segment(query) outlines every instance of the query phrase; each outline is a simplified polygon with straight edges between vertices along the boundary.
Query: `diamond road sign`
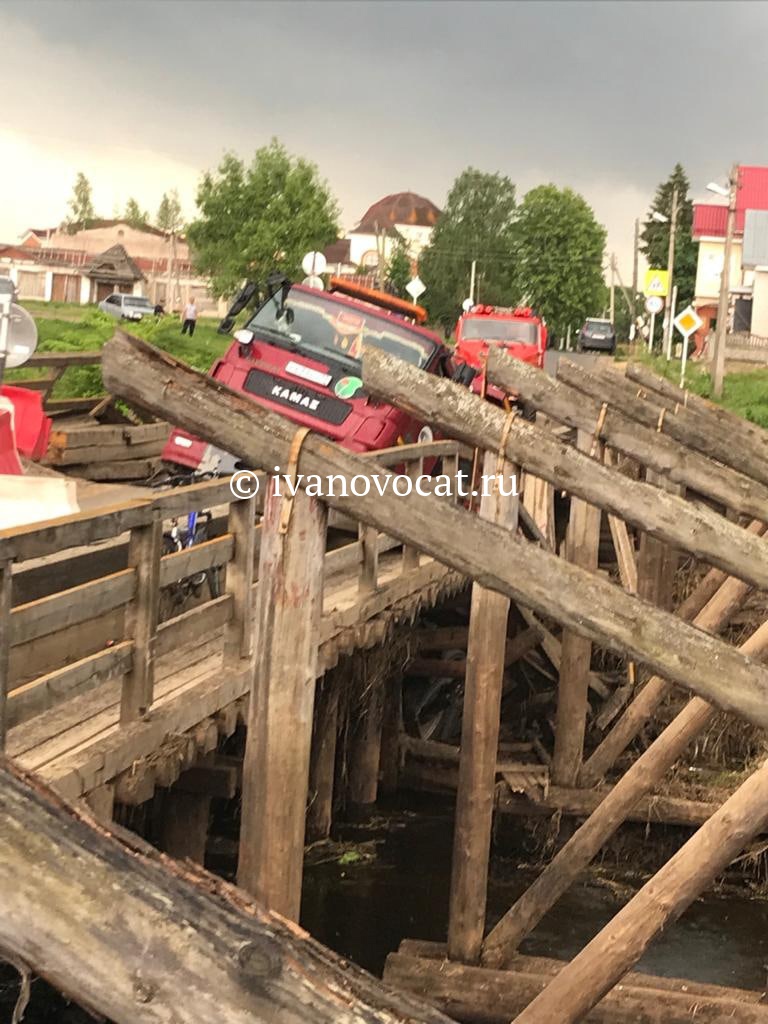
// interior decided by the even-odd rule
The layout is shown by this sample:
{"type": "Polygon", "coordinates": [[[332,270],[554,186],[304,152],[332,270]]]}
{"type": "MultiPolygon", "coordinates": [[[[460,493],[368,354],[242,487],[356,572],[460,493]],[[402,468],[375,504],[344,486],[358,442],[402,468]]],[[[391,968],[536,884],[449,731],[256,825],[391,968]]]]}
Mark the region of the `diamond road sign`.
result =
{"type": "Polygon", "coordinates": [[[676,329],[686,338],[695,332],[702,326],[703,321],[690,304],[674,319],[673,323],[676,329]]]}
{"type": "Polygon", "coordinates": [[[426,286],[422,280],[417,276],[406,284],[406,289],[415,303],[419,298],[426,290],[426,286]]]}

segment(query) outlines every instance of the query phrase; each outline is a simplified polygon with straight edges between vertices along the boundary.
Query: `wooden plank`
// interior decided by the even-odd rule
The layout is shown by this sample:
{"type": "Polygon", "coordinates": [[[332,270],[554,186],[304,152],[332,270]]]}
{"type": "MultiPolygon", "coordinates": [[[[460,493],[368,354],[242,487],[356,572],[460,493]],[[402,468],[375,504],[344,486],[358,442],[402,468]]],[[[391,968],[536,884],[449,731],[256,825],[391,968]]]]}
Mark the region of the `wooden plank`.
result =
{"type": "Polygon", "coordinates": [[[42,392],[46,395],[50,392],[57,381],[59,376],[57,373],[52,375],[35,378],[27,378],[9,381],[14,387],[19,387],[38,392],[42,392]]]}
{"type": "Polygon", "coordinates": [[[150,502],[138,500],[102,508],[95,512],[83,512],[70,516],[61,517],[19,528],[0,530],[0,559],[10,558],[20,561],[43,556],[53,551],[80,546],[115,537],[137,526],[145,525],[152,519],[152,506],[150,502]]]}
{"type": "Polygon", "coordinates": [[[214,762],[197,764],[182,772],[174,786],[176,790],[188,793],[193,793],[219,799],[230,799],[236,795],[239,771],[233,766],[214,762]]]}
{"type": "MultiPolygon", "coordinates": [[[[510,602],[506,596],[474,583],[472,589],[463,706],[460,761],[454,832],[448,930],[449,958],[471,963],[478,961],[485,928],[488,871],[495,790],[495,783],[508,618],[510,602]]],[[[489,494],[483,494],[478,515],[514,533],[517,527],[518,496],[501,493],[495,486],[489,494]]],[[[502,458],[485,453],[482,474],[506,481],[517,469],[502,458]]]]}
{"type": "Polygon", "coordinates": [[[53,707],[65,699],[70,699],[130,670],[133,645],[131,641],[122,641],[114,646],[81,659],[13,689],[9,695],[8,708],[8,719],[9,727],[15,726],[53,707]]]}
{"type": "MultiPolygon", "coordinates": [[[[559,673],[554,748],[552,762],[553,782],[562,785],[574,785],[582,762],[584,739],[589,708],[588,694],[592,647],[591,640],[566,627],[561,640],[561,661],[559,673]]],[[[572,497],[565,548],[568,560],[588,572],[595,573],[598,568],[601,516],[600,510],[578,498],[572,497]]],[[[580,451],[589,453],[594,443],[592,437],[583,431],[577,431],[577,446],[580,451]]],[[[597,442],[596,458],[602,459],[601,443],[597,442]]]]}
{"type": "Polygon", "coordinates": [[[8,696],[10,689],[11,608],[12,604],[12,564],[10,560],[0,561],[0,756],[5,752],[7,731],[10,726],[8,704],[8,696]]]}
{"type": "Polygon", "coordinates": [[[142,481],[151,476],[160,465],[160,461],[157,457],[145,459],[133,459],[104,463],[91,463],[76,467],[76,476],[98,482],[135,481],[142,481]]]}
{"type": "Polygon", "coordinates": [[[136,590],[136,574],[132,567],[105,577],[17,607],[11,613],[11,646],[16,646],[86,621],[130,602],[136,590]]]}
{"type": "Polygon", "coordinates": [[[359,529],[359,538],[361,557],[360,572],[358,578],[358,590],[363,597],[373,593],[377,589],[379,552],[378,545],[378,531],[373,527],[360,524],[359,529]]]}
{"type": "Polygon", "coordinates": [[[329,838],[332,823],[340,689],[349,678],[349,659],[332,672],[327,672],[317,685],[315,703],[315,712],[309,774],[309,797],[307,811],[306,838],[309,843],[329,838]]]}
{"type": "Polygon", "coordinates": [[[111,461],[123,461],[130,458],[140,459],[160,455],[166,440],[157,439],[133,444],[126,443],[98,444],[74,448],[49,448],[42,463],[53,466],[72,466],[111,461]]]}
{"type": "Polygon", "coordinates": [[[299,913],[317,654],[317,636],[322,600],[322,566],[325,547],[326,508],[301,489],[293,499],[279,498],[272,479],[265,503],[259,569],[259,588],[256,617],[257,627],[256,664],[249,708],[248,736],[244,764],[238,883],[265,905],[296,921],[299,913]],[[288,524],[280,521],[287,500],[292,502],[288,524]]]}
{"type": "Polygon", "coordinates": [[[148,424],[134,425],[129,424],[121,425],[74,426],[68,427],[63,426],[52,430],[49,439],[49,448],[72,450],[96,446],[121,445],[134,446],[139,443],[156,442],[166,443],[171,428],[167,422],[156,422],[148,424]]]}
{"type": "MultiPolygon", "coordinates": [[[[161,560],[159,576],[159,585],[161,589],[190,576],[195,575],[212,567],[226,565],[230,560],[235,547],[235,538],[231,532],[221,536],[163,556],[161,560]]],[[[251,535],[255,531],[251,525],[251,535]]]]}
{"type": "Polygon", "coordinates": [[[228,623],[225,644],[225,657],[248,660],[253,654],[253,619],[252,590],[255,568],[255,542],[256,534],[254,520],[255,512],[252,501],[247,500],[235,501],[229,507],[228,530],[234,546],[234,555],[230,555],[226,571],[226,590],[232,599],[232,615],[228,623]]]}
{"type": "MultiPolygon", "coordinates": [[[[442,676],[453,678],[463,678],[466,672],[467,660],[452,660],[436,658],[415,658],[408,663],[406,670],[408,675],[442,676]]],[[[503,665],[505,669],[522,658],[541,642],[543,634],[539,628],[529,627],[511,639],[506,639],[503,665]]],[[[446,636],[454,632],[459,636],[463,633],[459,646],[467,647],[467,630],[465,626],[455,630],[449,627],[446,631],[446,636]]],[[[454,642],[453,647],[458,646],[454,642]]]]}
{"type": "Polygon", "coordinates": [[[91,351],[37,351],[24,363],[28,367],[48,366],[63,367],[90,365],[101,362],[101,349],[91,351]]]}
{"type": "Polygon", "coordinates": [[[129,541],[128,562],[135,572],[136,584],[134,596],[126,611],[125,622],[125,634],[133,640],[133,655],[130,673],[126,674],[122,688],[120,717],[121,725],[144,716],[148,711],[153,702],[155,648],[159,614],[160,585],[160,566],[162,551],[162,520],[158,511],[154,511],[152,524],[133,530],[129,541]]]}

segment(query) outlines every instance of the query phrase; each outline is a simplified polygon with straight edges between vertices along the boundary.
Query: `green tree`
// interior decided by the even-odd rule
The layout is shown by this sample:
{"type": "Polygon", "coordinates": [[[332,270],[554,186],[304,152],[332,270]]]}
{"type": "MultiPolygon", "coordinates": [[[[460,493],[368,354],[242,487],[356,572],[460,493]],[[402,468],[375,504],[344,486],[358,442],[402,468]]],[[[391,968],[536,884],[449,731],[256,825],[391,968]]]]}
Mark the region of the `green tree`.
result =
{"type": "Polygon", "coordinates": [[[234,154],[226,154],[215,173],[206,173],[200,183],[197,194],[198,218],[189,226],[187,234],[197,271],[210,277],[217,295],[231,294],[244,278],[263,281],[273,269],[294,277],[300,274],[301,261],[306,252],[321,249],[339,236],[338,208],[328,186],[320,177],[315,164],[292,155],[274,138],[269,145],[258,149],[248,167],[234,154]]]}
{"type": "Polygon", "coordinates": [[[95,219],[95,215],[92,197],[92,188],[90,182],[83,172],[78,172],[73,189],[72,195],[68,203],[70,212],[64,222],[64,228],[70,235],[89,226],[95,219]]]}
{"type": "Polygon", "coordinates": [[[641,250],[647,258],[650,267],[666,269],[671,222],[673,191],[678,189],[678,210],[673,279],[673,283],[678,285],[678,309],[682,309],[694,299],[696,270],[698,254],[698,244],[692,238],[693,205],[689,196],[690,182],[682,165],[677,163],[666,181],[662,182],[657,189],[641,233],[641,250]],[[668,219],[664,223],[653,219],[653,213],[659,213],[668,219]]]}
{"type": "Polygon", "coordinates": [[[168,234],[179,234],[183,226],[182,212],[177,190],[173,189],[168,193],[163,193],[156,217],[156,227],[168,234]]]}
{"type": "Polygon", "coordinates": [[[551,184],[529,190],[518,209],[517,228],[517,243],[518,301],[530,302],[547,321],[552,332],[558,337],[564,336],[569,325],[577,329],[586,317],[600,315],[606,303],[606,289],[602,267],[606,235],[605,229],[596,221],[593,211],[584,198],[569,188],[560,189],[551,184]]]}
{"type": "Polygon", "coordinates": [[[406,287],[412,276],[411,261],[406,240],[400,236],[395,242],[388,262],[387,273],[387,283],[393,294],[399,297],[409,299],[406,287]]]}
{"type": "Polygon", "coordinates": [[[437,222],[429,246],[422,252],[419,262],[419,274],[427,287],[424,298],[432,320],[441,323],[447,330],[453,327],[461,310],[462,301],[469,296],[472,260],[476,260],[480,288],[479,297],[482,302],[509,305],[514,288],[515,186],[508,177],[495,173],[486,173],[471,167],[464,170],[455,180],[448,195],[445,208],[437,222]]]}
{"type": "Polygon", "coordinates": [[[141,228],[149,223],[149,214],[141,210],[138,202],[134,197],[130,197],[127,202],[123,218],[131,227],[137,228],[141,228]]]}

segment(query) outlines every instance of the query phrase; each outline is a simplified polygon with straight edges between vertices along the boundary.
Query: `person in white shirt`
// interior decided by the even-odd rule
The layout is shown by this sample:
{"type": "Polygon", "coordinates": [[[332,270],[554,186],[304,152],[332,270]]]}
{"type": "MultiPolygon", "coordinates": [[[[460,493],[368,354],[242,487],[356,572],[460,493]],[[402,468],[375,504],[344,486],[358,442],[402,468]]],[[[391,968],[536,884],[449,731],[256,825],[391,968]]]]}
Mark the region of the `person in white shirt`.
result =
{"type": "Polygon", "coordinates": [[[191,336],[193,336],[195,329],[197,317],[197,311],[194,298],[191,298],[183,310],[182,319],[182,323],[181,334],[183,335],[187,333],[191,336]]]}

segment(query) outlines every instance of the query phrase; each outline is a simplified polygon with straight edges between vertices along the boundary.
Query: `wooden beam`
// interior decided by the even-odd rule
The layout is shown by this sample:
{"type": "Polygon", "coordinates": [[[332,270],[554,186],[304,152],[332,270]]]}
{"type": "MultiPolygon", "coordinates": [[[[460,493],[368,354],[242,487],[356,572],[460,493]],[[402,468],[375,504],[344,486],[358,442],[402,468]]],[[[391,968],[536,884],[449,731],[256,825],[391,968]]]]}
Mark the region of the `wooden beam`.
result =
{"type": "Polygon", "coordinates": [[[8,696],[10,689],[11,610],[12,606],[12,564],[10,560],[0,561],[0,756],[5,750],[7,732],[10,726],[8,711],[8,696]]]}
{"type": "Polygon", "coordinates": [[[209,825],[211,796],[200,792],[194,792],[175,786],[162,794],[160,825],[159,847],[171,857],[181,860],[190,860],[198,864],[204,864],[209,825]]]}
{"type": "Polygon", "coordinates": [[[677,918],[768,823],[768,767],[767,763],[750,777],[640,891],[613,918],[597,936],[555,977],[538,997],[516,1018],[516,1024],[549,1024],[554,1020],[567,1024],[576,1022],[608,992],[639,959],[656,936],[677,918]]]}
{"type": "Polygon", "coordinates": [[[389,652],[384,646],[368,651],[356,651],[351,658],[351,683],[348,732],[346,806],[350,816],[359,820],[369,817],[377,801],[384,705],[384,692],[390,667],[389,652]]]}
{"type": "MultiPolygon", "coordinates": [[[[508,963],[521,941],[539,922],[588,865],[602,846],[619,827],[639,800],[653,790],[690,743],[712,720],[717,712],[701,698],[693,698],[638,759],[600,803],[584,824],[578,829],[526,891],[490,932],[483,945],[483,964],[496,968],[508,963]]],[[[763,656],[768,648],[768,621],[743,644],[741,650],[754,657],[763,656]]]]}
{"type": "MultiPolygon", "coordinates": [[[[507,597],[475,583],[472,588],[463,706],[460,762],[455,816],[448,928],[449,958],[471,963],[479,959],[485,927],[488,870],[495,791],[495,783],[508,618],[510,602],[507,597]]],[[[497,484],[481,498],[479,516],[513,532],[517,529],[518,498],[516,494],[502,494],[497,484]]],[[[502,458],[485,453],[482,473],[486,477],[495,475],[502,488],[509,491],[509,479],[517,470],[502,458]]]]}
{"type": "MultiPolygon", "coordinates": [[[[768,514],[768,487],[690,447],[687,442],[669,434],[664,428],[657,430],[658,415],[645,417],[642,426],[625,412],[622,403],[607,403],[601,387],[595,386],[588,395],[562,378],[556,380],[536,368],[506,356],[499,347],[489,351],[488,374],[501,386],[517,392],[527,402],[559,421],[575,428],[587,430],[612,448],[660,474],[743,514],[765,518],[768,514]]],[[[590,376],[585,370],[579,380],[590,376]]]]}
{"type": "Polygon", "coordinates": [[[205,796],[218,799],[230,799],[236,795],[239,771],[233,765],[214,762],[208,763],[204,761],[189,768],[181,773],[178,779],[174,784],[174,791],[205,796]]]}
{"type": "MultiPolygon", "coordinates": [[[[367,494],[326,495],[326,503],[421,549],[443,563],[543,615],[553,617],[607,648],[624,652],[663,675],[759,725],[768,725],[768,672],[727,645],[621,591],[611,583],[567,563],[496,526],[433,496],[384,494],[381,498],[370,463],[312,434],[302,444],[301,465],[303,475],[369,478],[367,494]]],[[[111,388],[153,410],[159,410],[182,427],[237,455],[251,466],[287,465],[294,434],[291,422],[167,355],[119,331],[104,347],[103,366],[111,388]]],[[[451,402],[472,420],[485,445],[499,444],[506,419],[504,413],[452,384],[451,402]]],[[[406,398],[417,382],[429,394],[447,383],[370,349],[384,376],[401,381],[406,398]]],[[[628,481],[612,481],[612,491],[623,492],[628,481]]],[[[419,398],[419,408],[432,408],[431,398],[419,398]]],[[[659,490],[652,488],[656,507],[662,503],[659,490]]],[[[369,377],[374,363],[365,363],[369,377]]]]}
{"type": "Polygon", "coordinates": [[[332,821],[340,688],[349,676],[349,658],[337,668],[325,674],[317,683],[309,781],[309,798],[307,811],[306,834],[308,841],[312,842],[329,838],[332,821]]]}
{"type": "Polygon", "coordinates": [[[255,509],[250,499],[240,501],[234,501],[229,508],[228,529],[234,540],[234,554],[226,569],[226,591],[232,598],[233,613],[228,623],[225,644],[225,658],[248,659],[253,655],[253,615],[252,598],[255,567],[255,509]]]}
{"type": "Polygon", "coordinates": [[[299,918],[310,753],[317,658],[317,635],[322,601],[322,569],[326,535],[326,508],[300,489],[294,499],[280,497],[272,480],[265,503],[259,568],[256,661],[249,707],[248,737],[244,765],[238,884],[272,909],[295,921],[299,918]],[[290,509],[288,523],[284,518],[286,507],[290,509]]]}
{"type": "Polygon", "coordinates": [[[3,879],[3,905],[0,917],[0,947],[82,1005],[117,1024],[152,1024],[173,1019],[178,1024],[247,1024],[268,1020],[273,1024],[390,1024],[394,1020],[449,1024],[448,1018],[411,996],[402,995],[320,945],[300,929],[268,911],[242,891],[192,865],[178,865],[117,825],[101,830],[6,762],[0,762],[0,875],[3,879]],[[72,892],[78,892],[77,914],[72,913],[72,892]],[[30,865],[34,865],[34,884],[30,884],[30,865]]]}
{"type": "MultiPolygon", "coordinates": [[[[455,678],[463,678],[466,672],[467,660],[451,660],[436,658],[415,658],[407,665],[407,673],[411,675],[440,676],[455,678]]],[[[540,627],[532,626],[519,633],[514,637],[506,640],[503,665],[507,668],[522,658],[542,641],[543,633],[540,627]]],[[[463,634],[460,646],[467,647],[467,627],[459,627],[463,634]]],[[[449,627],[447,631],[459,635],[459,631],[449,627]]],[[[458,646],[454,643],[450,646],[458,646]]]]}
{"type": "Polygon", "coordinates": [[[124,724],[144,716],[152,705],[154,688],[154,672],[155,650],[159,613],[160,585],[160,565],[162,553],[162,521],[157,510],[150,525],[132,530],[129,546],[128,562],[136,577],[136,592],[133,600],[127,607],[125,619],[125,635],[133,640],[131,670],[124,679],[121,694],[120,723],[124,724]]]}
{"type": "MultiPolygon", "coordinates": [[[[592,649],[591,641],[573,630],[565,628],[561,643],[561,661],[559,675],[554,748],[552,762],[552,776],[555,783],[561,785],[574,785],[581,765],[587,717],[589,710],[588,687],[592,649]]],[[[570,562],[591,573],[596,573],[598,566],[601,518],[600,510],[573,496],[571,502],[565,554],[570,562]]],[[[577,447],[584,452],[591,452],[593,437],[580,430],[577,435],[577,447]]],[[[598,450],[597,457],[602,459],[602,451],[598,450]]]]}

